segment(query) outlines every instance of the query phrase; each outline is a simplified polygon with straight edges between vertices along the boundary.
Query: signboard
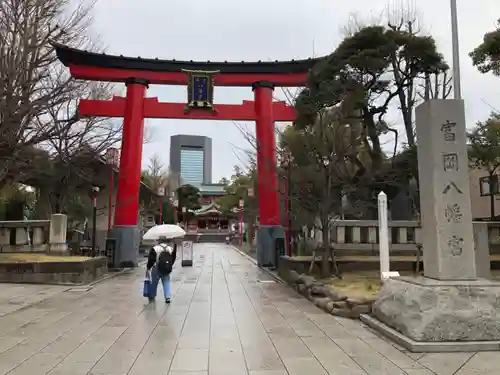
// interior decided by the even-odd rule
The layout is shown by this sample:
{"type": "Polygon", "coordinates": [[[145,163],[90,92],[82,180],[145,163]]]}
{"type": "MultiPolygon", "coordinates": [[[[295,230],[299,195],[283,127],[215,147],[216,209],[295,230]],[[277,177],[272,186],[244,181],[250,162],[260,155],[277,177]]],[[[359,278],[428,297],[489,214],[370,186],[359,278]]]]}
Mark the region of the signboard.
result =
{"type": "Polygon", "coordinates": [[[182,244],[182,267],[191,266],[193,265],[193,242],[191,241],[183,241],[182,244]]]}
{"type": "Polygon", "coordinates": [[[115,258],[117,241],[113,238],[107,238],[106,241],[105,246],[106,252],[106,256],[108,259],[108,268],[114,268],[115,266],[115,258]]]}
{"type": "Polygon", "coordinates": [[[105,159],[107,164],[111,165],[116,166],[119,164],[119,160],[120,154],[119,150],[116,148],[108,148],[105,154],[105,159]]]}
{"type": "Polygon", "coordinates": [[[490,177],[491,176],[482,177],[479,179],[480,195],[483,196],[499,195],[499,180],[498,175],[494,175],[490,177]]]}
{"type": "Polygon", "coordinates": [[[203,71],[187,70],[183,69],[182,71],[188,75],[188,108],[204,108],[213,110],[214,84],[214,76],[220,72],[218,71],[203,71]]]}

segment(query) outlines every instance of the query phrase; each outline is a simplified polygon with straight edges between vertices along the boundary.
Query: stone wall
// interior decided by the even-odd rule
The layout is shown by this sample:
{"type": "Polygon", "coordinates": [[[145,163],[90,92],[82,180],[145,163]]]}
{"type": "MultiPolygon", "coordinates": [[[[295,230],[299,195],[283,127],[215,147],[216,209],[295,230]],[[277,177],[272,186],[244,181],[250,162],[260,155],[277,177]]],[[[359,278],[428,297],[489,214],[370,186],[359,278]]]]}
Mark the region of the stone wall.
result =
{"type": "Polygon", "coordinates": [[[373,300],[364,298],[352,298],[335,289],[330,285],[326,285],[316,280],[314,277],[303,274],[299,274],[292,270],[288,272],[288,281],[293,288],[299,293],[308,299],[319,308],[332,315],[355,319],[359,319],[361,314],[367,314],[371,312],[373,300]]]}
{"type": "MultiPolygon", "coordinates": [[[[311,260],[306,258],[297,258],[285,256],[280,259],[278,268],[278,272],[283,279],[287,278],[287,274],[289,270],[293,270],[299,273],[308,273],[311,260]]],[[[341,272],[380,270],[380,263],[377,261],[355,261],[348,259],[337,258],[337,263],[338,267],[341,272]]],[[[414,271],[416,266],[416,261],[400,260],[392,258],[390,262],[391,269],[402,271],[414,271]]],[[[317,260],[313,269],[313,273],[320,273],[321,260],[317,260]]],[[[421,270],[423,266],[421,261],[421,270]]]]}
{"type": "Polygon", "coordinates": [[[43,262],[9,263],[0,263],[0,282],[13,283],[29,283],[48,284],[71,285],[82,285],[90,283],[103,277],[107,272],[107,257],[98,257],[79,262],[75,261],[70,262],[66,261],[43,262]]]}

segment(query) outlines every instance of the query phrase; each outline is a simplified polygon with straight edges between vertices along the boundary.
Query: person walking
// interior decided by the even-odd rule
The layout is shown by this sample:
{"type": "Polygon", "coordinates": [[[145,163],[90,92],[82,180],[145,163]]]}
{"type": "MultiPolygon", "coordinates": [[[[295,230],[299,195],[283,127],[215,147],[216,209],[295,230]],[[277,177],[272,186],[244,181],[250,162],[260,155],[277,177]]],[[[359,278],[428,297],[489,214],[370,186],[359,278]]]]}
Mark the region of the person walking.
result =
{"type": "Polygon", "coordinates": [[[171,281],[170,277],[176,258],[176,246],[171,239],[167,239],[164,237],[160,237],[157,244],[150,249],[147,264],[147,276],[151,281],[151,293],[149,297],[149,301],[152,302],[156,299],[158,284],[161,279],[165,301],[167,304],[171,302],[171,281]]]}

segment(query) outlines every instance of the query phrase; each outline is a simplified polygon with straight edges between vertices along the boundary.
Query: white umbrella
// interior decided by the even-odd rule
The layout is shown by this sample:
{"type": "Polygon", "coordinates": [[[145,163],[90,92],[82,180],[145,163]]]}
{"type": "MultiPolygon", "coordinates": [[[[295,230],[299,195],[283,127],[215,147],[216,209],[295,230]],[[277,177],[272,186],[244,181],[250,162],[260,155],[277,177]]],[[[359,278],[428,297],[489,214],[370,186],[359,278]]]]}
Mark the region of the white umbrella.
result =
{"type": "Polygon", "coordinates": [[[181,227],[177,225],[167,224],[162,225],[158,225],[153,227],[146,232],[143,237],[144,240],[157,240],[161,238],[171,239],[185,236],[185,231],[181,227]]]}

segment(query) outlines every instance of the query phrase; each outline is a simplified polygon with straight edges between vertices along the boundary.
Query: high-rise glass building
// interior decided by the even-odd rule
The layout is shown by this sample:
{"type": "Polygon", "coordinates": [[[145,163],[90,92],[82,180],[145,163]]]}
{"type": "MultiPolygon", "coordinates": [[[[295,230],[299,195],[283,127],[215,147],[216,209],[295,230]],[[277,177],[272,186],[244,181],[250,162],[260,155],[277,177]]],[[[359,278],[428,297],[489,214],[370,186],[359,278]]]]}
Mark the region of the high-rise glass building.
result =
{"type": "Polygon", "coordinates": [[[171,171],[180,177],[182,184],[189,184],[198,187],[204,184],[210,184],[212,181],[212,142],[211,138],[202,136],[182,135],[176,135],[171,137],[170,154],[170,167],[171,171]]]}

